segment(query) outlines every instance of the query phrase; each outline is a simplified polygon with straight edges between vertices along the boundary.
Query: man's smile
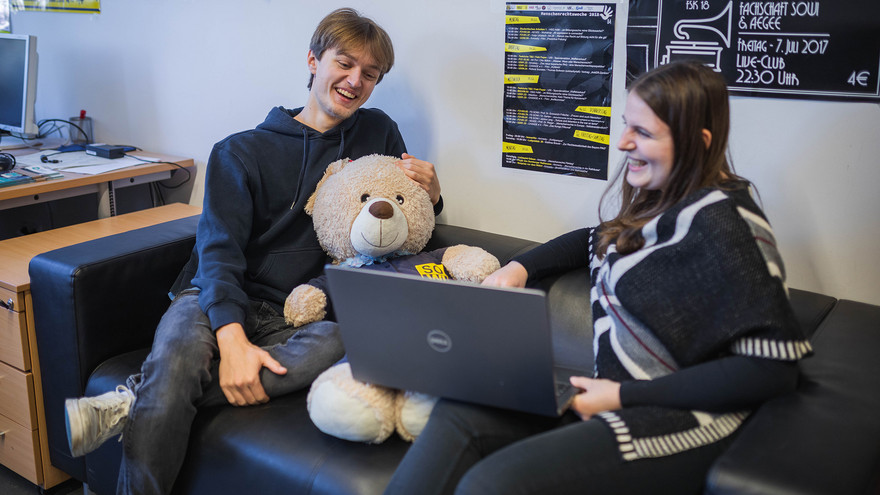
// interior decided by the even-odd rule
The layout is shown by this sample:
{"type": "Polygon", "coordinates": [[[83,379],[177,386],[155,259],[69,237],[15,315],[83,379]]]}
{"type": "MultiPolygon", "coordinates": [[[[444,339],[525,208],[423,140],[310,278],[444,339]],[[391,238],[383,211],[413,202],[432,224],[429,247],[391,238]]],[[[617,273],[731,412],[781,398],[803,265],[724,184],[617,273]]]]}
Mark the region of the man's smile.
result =
{"type": "Polygon", "coordinates": [[[349,91],[342,88],[336,88],[336,92],[346,98],[351,99],[356,99],[357,95],[349,91]]]}

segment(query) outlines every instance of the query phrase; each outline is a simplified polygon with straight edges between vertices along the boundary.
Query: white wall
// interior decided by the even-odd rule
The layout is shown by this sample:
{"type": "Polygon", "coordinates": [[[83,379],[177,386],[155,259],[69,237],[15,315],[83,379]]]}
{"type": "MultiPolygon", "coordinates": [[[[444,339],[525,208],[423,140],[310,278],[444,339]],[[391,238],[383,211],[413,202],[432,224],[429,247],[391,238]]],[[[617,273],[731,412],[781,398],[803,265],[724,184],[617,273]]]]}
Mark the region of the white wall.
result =
{"type": "MultiPolygon", "coordinates": [[[[19,12],[12,15],[13,33],[37,35],[40,60],[37,118],[69,118],[84,108],[95,120],[96,139],[193,158],[203,168],[213,143],[229,134],[258,125],[272,106],[298,107],[305,101],[307,76],[305,57],[309,36],[322,16],[335,7],[352,6],[375,19],[389,31],[395,43],[397,62],[367,105],[383,108],[398,121],[411,152],[437,164],[447,205],[440,221],[543,241],[569,230],[597,222],[597,202],[606,182],[501,168],[500,164],[503,45],[503,2],[499,0],[447,0],[443,2],[388,0],[343,2],[196,0],[103,0],[101,15],[19,12]]],[[[880,305],[880,263],[873,258],[880,252],[880,131],[880,105],[757,98],[733,98],[732,151],[737,171],[756,183],[786,259],[791,286],[880,305]]],[[[200,205],[203,193],[201,172],[190,202],[200,205]]]]}

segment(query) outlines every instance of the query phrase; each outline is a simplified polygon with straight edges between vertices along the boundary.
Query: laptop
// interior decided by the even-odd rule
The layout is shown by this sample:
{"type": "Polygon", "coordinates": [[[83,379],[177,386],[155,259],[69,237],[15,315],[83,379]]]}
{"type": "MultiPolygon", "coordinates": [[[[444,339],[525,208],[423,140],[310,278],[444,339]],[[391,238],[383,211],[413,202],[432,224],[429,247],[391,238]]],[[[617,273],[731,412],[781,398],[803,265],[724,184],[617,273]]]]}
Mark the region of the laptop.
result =
{"type": "Polygon", "coordinates": [[[360,381],[468,402],[548,416],[559,416],[567,409],[578,390],[569,383],[569,376],[585,374],[581,371],[555,367],[546,294],[539,290],[490,287],[469,283],[359,268],[327,265],[326,270],[330,295],[354,378],[360,381]]]}

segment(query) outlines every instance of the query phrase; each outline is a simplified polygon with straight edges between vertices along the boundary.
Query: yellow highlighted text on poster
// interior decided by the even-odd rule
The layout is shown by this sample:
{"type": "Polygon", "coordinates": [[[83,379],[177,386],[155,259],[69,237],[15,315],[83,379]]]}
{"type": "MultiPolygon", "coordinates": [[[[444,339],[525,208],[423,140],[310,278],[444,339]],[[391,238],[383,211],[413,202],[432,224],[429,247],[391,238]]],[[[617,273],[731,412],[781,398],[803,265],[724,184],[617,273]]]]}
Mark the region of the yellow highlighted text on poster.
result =
{"type": "Polygon", "coordinates": [[[602,144],[609,145],[610,143],[610,136],[606,134],[602,134],[584,131],[580,130],[576,130],[573,137],[585,140],[602,144]]]}
{"type": "Polygon", "coordinates": [[[505,43],[505,51],[513,53],[537,52],[542,51],[547,51],[547,48],[538,46],[525,45],[509,43],[505,43]]]}
{"type": "Polygon", "coordinates": [[[504,84],[534,84],[538,83],[539,79],[539,75],[513,75],[505,74],[504,79],[504,84]]]}
{"type": "Polygon", "coordinates": [[[511,15],[507,15],[505,20],[506,24],[540,24],[540,17],[511,15]]]}
{"type": "Polygon", "coordinates": [[[503,142],[503,152],[508,153],[533,153],[533,150],[531,146],[515,144],[513,143],[503,142]]]}
{"type": "Polygon", "coordinates": [[[58,12],[81,13],[100,13],[100,0],[59,0],[55,1],[43,0],[11,0],[12,9],[31,11],[58,12]]]}
{"type": "Polygon", "coordinates": [[[596,115],[608,117],[612,116],[611,115],[611,107],[584,106],[580,106],[575,109],[578,112],[596,115]]]}

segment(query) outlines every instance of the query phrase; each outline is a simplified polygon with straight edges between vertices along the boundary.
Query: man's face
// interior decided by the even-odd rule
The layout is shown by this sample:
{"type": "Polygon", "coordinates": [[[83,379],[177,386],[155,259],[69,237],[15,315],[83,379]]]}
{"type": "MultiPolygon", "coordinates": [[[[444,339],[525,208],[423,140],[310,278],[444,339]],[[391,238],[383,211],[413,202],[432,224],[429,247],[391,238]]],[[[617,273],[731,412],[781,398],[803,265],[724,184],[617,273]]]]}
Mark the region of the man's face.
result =
{"type": "Polygon", "coordinates": [[[310,100],[317,104],[316,110],[323,114],[322,118],[328,118],[338,123],[349,117],[367,101],[376,85],[381,74],[381,70],[372,55],[362,49],[345,51],[334,48],[326,49],[320,60],[309,50],[308,61],[309,68],[314,77],[310,94],[310,100]]]}

